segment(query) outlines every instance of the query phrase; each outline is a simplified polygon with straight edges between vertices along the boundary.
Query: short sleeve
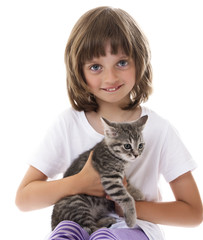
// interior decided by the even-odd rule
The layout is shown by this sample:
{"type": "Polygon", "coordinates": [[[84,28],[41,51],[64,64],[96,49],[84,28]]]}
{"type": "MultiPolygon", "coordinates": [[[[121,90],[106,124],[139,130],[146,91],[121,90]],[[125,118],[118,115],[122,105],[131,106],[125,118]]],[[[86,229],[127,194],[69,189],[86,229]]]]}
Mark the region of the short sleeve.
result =
{"type": "Polygon", "coordinates": [[[45,174],[47,177],[52,178],[58,174],[62,173],[67,165],[67,157],[65,160],[65,156],[67,156],[67,151],[65,147],[66,145],[68,146],[67,140],[65,132],[67,131],[66,126],[64,123],[63,118],[59,117],[58,117],[54,123],[50,126],[41,142],[34,153],[32,157],[28,163],[32,166],[36,168],[45,174]]]}
{"type": "Polygon", "coordinates": [[[167,182],[169,182],[175,179],[186,172],[194,170],[196,168],[196,164],[193,159],[186,147],[182,141],[179,135],[174,127],[169,124],[168,123],[168,128],[166,132],[165,139],[162,148],[161,152],[160,165],[160,172],[164,177],[167,182]]]}

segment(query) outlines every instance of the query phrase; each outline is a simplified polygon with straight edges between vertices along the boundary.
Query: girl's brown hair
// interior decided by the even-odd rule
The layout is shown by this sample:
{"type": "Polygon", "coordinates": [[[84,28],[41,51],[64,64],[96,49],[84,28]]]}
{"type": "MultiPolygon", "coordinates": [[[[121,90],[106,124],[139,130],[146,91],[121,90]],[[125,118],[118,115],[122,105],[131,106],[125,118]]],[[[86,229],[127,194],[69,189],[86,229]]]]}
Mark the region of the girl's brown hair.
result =
{"type": "Polygon", "coordinates": [[[99,107],[95,99],[88,90],[82,68],[85,62],[92,59],[94,57],[105,56],[105,45],[107,41],[110,41],[112,54],[117,54],[119,47],[124,51],[126,55],[130,56],[135,60],[136,74],[136,83],[131,92],[131,103],[123,109],[127,109],[125,110],[134,108],[142,102],[147,100],[152,91],[152,71],[150,61],[150,51],[147,39],[142,32],[133,18],[126,12],[122,10],[109,7],[98,7],[87,12],[77,21],[70,35],[65,51],[65,61],[67,73],[67,86],[69,98],[72,105],[76,110],[93,111],[97,111],[99,107]]]}

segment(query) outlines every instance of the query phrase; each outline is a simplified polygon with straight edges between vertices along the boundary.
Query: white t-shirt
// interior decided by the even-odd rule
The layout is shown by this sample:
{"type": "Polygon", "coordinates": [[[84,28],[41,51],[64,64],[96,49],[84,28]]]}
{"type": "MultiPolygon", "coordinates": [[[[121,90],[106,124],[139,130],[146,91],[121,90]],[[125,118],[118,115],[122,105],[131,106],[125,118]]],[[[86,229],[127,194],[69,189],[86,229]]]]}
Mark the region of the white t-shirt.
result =
{"type": "MultiPolygon", "coordinates": [[[[170,124],[170,123],[146,107],[142,107],[142,115],[148,115],[148,120],[143,131],[143,136],[145,143],[145,148],[141,156],[138,157],[135,162],[128,165],[126,172],[126,176],[130,183],[142,191],[147,201],[161,201],[161,197],[158,186],[160,174],[162,174],[168,183],[183,174],[194,169],[196,165],[174,128],[170,124]]],[[[95,131],[89,123],[83,111],[81,113],[71,108],[61,114],[56,121],[50,128],[33,157],[29,162],[29,164],[41,171],[50,178],[52,178],[61,173],[64,173],[74,159],[81,153],[91,148],[103,139],[104,136],[95,131]]],[[[161,240],[164,238],[158,225],[146,221],[138,220],[137,225],[142,228],[149,238],[151,240],[161,240]]],[[[121,221],[111,227],[127,227],[124,221],[122,219],[121,221]]]]}

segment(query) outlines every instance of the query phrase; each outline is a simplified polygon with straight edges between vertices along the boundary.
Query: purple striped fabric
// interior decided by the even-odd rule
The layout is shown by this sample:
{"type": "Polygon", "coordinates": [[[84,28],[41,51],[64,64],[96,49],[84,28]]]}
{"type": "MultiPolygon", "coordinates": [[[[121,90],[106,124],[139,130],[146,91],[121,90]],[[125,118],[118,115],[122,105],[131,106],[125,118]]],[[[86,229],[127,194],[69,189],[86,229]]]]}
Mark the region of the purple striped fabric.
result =
{"type": "Polygon", "coordinates": [[[135,228],[135,229],[126,228],[110,229],[106,228],[102,228],[98,230],[89,236],[89,234],[81,227],[77,223],[70,221],[62,221],[62,222],[58,224],[56,228],[52,232],[47,240],[149,240],[145,233],[140,229],[135,228]]]}

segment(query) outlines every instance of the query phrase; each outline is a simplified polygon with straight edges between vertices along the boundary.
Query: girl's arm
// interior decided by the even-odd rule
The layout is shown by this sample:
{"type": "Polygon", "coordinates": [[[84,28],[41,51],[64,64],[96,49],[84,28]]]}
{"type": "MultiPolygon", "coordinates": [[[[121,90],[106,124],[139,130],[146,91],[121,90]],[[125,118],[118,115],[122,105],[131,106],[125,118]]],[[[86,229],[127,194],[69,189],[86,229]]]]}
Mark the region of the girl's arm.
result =
{"type": "Polygon", "coordinates": [[[194,179],[191,172],[187,172],[176,179],[170,183],[171,188],[174,194],[176,201],[172,202],[136,202],[136,206],[138,218],[144,220],[159,224],[167,225],[184,226],[186,227],[199,225],[203,219],[203,210],[202,203],[199,192],[194,179]]]}
{"type": "Polygon", "coordinates": [[[94,169],[91,164],[91,154],[86,164],[80,173],[76,174],[76,175],[65,178],[59,180],[47,181],[47,176],[35,168],[30,166],[21,183],[18,189],[16,196],[16,204],[20,210],[25,211],[33,210],[42,208],[50,206],[54,204],[63,197],[77,194],[81,193],[85,193],[91,195],[104,196],[104,191],[100,179],[99,175],[94,169]]]}

